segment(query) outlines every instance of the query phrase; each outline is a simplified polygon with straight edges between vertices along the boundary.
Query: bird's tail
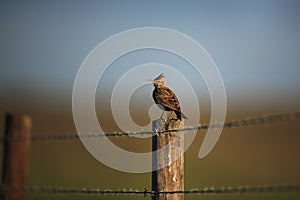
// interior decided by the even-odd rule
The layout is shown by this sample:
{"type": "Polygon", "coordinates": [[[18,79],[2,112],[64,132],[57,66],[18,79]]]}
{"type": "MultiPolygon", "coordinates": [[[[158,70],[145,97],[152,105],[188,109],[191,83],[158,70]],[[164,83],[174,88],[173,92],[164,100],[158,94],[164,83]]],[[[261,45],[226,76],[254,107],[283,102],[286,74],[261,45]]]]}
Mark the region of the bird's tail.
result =
{"type": "Polygon", "coordinates": [[[182,118],[187,119],[187,117],[180,111],[176,110],[175,113],[177,117],[177,119],[182,120],[182,118]]]}

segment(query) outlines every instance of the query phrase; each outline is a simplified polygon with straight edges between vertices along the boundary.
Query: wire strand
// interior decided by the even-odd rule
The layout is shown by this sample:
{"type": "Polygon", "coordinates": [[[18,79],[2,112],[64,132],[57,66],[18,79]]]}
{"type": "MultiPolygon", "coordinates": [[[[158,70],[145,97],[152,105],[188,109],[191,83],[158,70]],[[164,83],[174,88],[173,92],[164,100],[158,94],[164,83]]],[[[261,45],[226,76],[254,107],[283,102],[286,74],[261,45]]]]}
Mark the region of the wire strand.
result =
{"type": "MultiPolygon", "coordinates": [[[[275,123],[291,121],[300,120],[300,112],[293,112],[295,113],[273,114],[238,120],[229,121],[224,123],[214,122],[210,124],[201,124],[196,127],[186,127],[182,129],[174,130],[156,131],[150,131],[134,132],[130,131],[124,132],[97,133],[71,133],[49,134],[33,134],[30,138],[18,137],[13,140],[26,140],[30,139],[32,141],[45,141],[54,140],[52,141],[61,140],[87,139],[91,139],[107,137],[122,137],[126,136],[131,137],[139,135],[154,135],[163,133],[176,132],[184,132],[188,133],[191,131],[195,131],[204,130],[210,128],[227,128],[248,127],[275,123]]],[[[4,138],[0,138],[0,142],[4,142],[4,138]]]]}
{"type": "Polygon", "coordinates": [[[15,193],[38,194],[86,194],[109,195],[142,195],[146,196],[149,195],[153,196],[163,194],[232,194],[255,193],[291,193],[289,192],[300,193],[300,185],[264,185],[262,186],[250,186],[230,187],[226,187],[216,188],[212,187],[200,189],[196,189],[176,191],[149,191],[145,188],[142,192],[136,189],[131,189],[127,190],[125,189],[119,190],[115,190],[107,189],[103,190],[96,188],[89,189],[85,188],[76,188],[70,187],[66,188],[62,187],[41,187],[37,186],[21,187],[5,186],[1,186],[0,191],[2,193],[15,193]]]}

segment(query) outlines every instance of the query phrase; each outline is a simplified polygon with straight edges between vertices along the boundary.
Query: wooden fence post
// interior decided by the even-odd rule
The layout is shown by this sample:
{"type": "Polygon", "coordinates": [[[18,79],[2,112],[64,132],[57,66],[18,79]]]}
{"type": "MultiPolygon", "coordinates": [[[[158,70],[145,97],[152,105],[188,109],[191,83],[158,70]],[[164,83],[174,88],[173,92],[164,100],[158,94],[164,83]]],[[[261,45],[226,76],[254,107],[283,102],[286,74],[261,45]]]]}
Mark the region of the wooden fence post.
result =
{"type": "Polygon", "coordinates": [[[7,114],[5,120],[5,128],[3,148],[3,156],[2,179],[2,190],[1,199],[6,200],[23,200],[25,195],[17,190],[10,190],[13,188],[23,188],[25,185],[27,170],[30,147],[31,123],[31,117],[27,115],[15,114],[17,115],[7,114]]]}
{"type": "MultiPolygon", "coordinates": [[[[184,150],[184,132],[172,131],[173,130],[183,129],[183,121],[172,120],[166,123],[161,120],[157,120],[152,122],[153,130],[169,131],[164,133],[160,133],[152,137],[152,169],[158,169],[159,166],[165,165],[167,167],[157,170],[152,170],[152,190],[156,193],[166,191],[170,192],[173,191],[184,191],[184,158],[183,154],[184,150]],[[183,155],[171,164],[171,159],[179,154],[183,155]],[[156,151],[162,148],[169,144],[172,143],[164,151],[158,152],[156,151]]],[[[159,194],[155,194],[152,199],[155,200],[184,200],[184,194],[180,193],[168,194],[161,193],[159,194]]]]}

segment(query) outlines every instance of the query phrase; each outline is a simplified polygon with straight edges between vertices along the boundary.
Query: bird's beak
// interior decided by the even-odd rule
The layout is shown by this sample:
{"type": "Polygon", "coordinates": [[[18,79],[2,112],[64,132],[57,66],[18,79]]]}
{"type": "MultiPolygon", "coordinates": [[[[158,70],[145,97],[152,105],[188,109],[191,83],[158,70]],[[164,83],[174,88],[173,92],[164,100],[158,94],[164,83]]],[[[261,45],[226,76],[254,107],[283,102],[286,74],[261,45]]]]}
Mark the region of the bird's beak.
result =
{"type": "Polygon", "coordinates": [[[155,81],[151,79],[147,80],[152,83],[156,82],[155,81]]]}

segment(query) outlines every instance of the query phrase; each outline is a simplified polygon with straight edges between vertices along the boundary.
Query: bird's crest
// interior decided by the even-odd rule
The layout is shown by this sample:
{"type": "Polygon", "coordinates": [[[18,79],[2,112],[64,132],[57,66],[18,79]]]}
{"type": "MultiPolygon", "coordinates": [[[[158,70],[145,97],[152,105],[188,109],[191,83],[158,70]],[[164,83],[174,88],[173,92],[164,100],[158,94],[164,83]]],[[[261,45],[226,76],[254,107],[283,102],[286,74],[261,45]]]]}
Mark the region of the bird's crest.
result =
{"type": "Polygon", "coordinates": [[[163,77],[165,77],[163,73],[161,74],[156,78],[153,80],[161,80],[165,78],[163,77]]]}

